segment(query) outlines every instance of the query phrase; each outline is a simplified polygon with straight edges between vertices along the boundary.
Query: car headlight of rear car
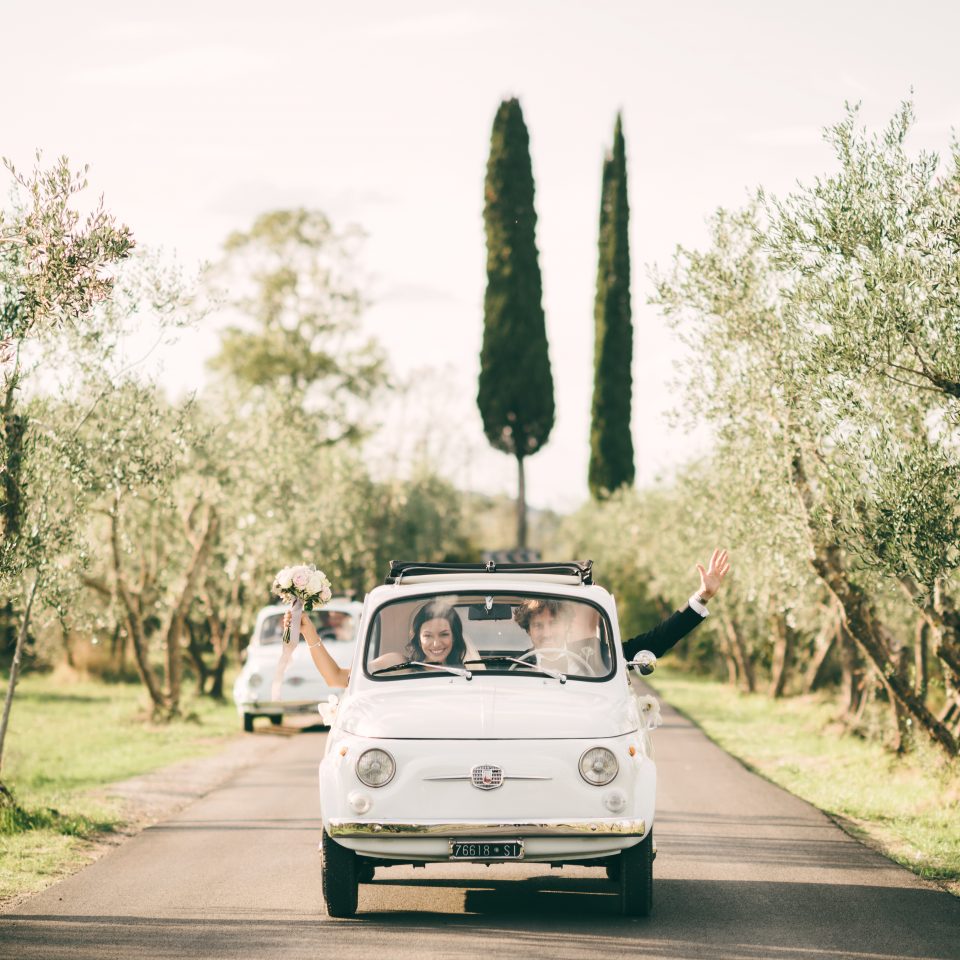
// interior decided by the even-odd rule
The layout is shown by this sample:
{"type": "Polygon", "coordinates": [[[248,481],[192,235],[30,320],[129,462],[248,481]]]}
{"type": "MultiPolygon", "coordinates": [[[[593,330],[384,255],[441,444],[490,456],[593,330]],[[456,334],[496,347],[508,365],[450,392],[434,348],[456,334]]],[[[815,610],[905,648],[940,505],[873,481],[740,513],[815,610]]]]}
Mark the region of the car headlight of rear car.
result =
{"type": "Polygon", "coordinates": [[[247,680],[248,686],[251,688],[255,688],[260,686],[263,679],[261,675],[257,673],[251,673],[247,680]]]}
{"type": "Polygon", "coordinates": [[[396,771],[396,765],[392,756],[386,751],[375,748],[368,750],[361,754],[357,761],[356,772],[359,779],[366,785],[370,787],[382,787],[391,781],[396,771]]]}
{"type": "Polygon", "coordinates": [[[592,785],[601,786],[609,783],[616,777],[619,767],[615,756],[609,749],[602,747],[593,747],[584,752],[579,761],[579,767],[580,773],[584,780],[592,785]]]}

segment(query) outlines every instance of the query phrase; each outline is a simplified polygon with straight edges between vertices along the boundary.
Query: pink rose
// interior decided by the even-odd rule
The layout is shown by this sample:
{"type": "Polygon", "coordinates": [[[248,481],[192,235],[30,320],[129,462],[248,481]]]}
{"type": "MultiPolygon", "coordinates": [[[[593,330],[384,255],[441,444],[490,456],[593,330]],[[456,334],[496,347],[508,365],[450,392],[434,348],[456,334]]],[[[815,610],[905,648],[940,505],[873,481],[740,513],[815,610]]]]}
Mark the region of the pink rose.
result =
{"type": "Polygon", "coordinates": [[[293,578],[293,583],[296,588],[301,590],[305,588],[309,581],[309,574],[305,572],[298,572],[293,578]]]}

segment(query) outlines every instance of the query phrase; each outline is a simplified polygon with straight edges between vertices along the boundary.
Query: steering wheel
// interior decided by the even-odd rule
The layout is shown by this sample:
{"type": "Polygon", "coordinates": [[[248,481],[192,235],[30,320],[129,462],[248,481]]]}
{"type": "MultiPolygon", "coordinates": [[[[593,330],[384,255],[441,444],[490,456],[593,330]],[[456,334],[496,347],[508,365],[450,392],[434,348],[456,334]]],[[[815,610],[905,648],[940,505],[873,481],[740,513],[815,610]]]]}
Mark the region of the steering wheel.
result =
{"type": "Polygon", "coordinates": [[[586,675],[593,675],[593,670],[585,660],[580,656],[564,648],[550,647],[531,650],[515,659],[525,661],[538,655],[549,654],[554,654],[566,657],[578,664],[586,675]]]}

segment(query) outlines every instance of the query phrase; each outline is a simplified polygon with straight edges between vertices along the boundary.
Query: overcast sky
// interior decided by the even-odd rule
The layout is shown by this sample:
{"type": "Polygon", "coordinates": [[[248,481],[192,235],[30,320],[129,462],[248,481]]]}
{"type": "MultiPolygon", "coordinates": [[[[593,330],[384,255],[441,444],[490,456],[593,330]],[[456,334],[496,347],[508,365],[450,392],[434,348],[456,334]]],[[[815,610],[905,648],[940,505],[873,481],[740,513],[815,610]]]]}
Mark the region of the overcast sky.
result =
{"type": "MultiPolygon", "coordinates": [[[[592,320],[601,163],[618,109],[622,110],[629,162],[635,339],[634,433],[639,481],[645,484],[704,446],[709,433],[685,437],[665,417],[683,396],[669,385],[679,348],[648,299],[647,263],[667,264],[676,244],[702,244],[705,218],[719,205],[739,205],[761,184],[779,194],[829,168],[832,159],[819,131],[842,117],[844,100],[862,101],[864,122],[881,126],[912,89],[919,119],[912,145],[946,152],[960,113],[960,71],[955,67],[960,5],[948,2],[795,2],[485,0],[481,2],[366,0],[338,2],[168,0],[143,13],[134,2],[0,2],[2,154],[28,167],[35,148],[91,165],[91,184],[144,245],[164,247],[187,265],[215,257],[224,236],[268,209],[298,205],[318,206],[340,224],[358,223],[369,235],[361,253],[374,304],[365,316],[366,329],[383,343],[398,376],[416,375],[419,402],[405,405],[406,424],[424,420],[427,402],[446,441],[437,445],[440,466],[464,487],[509,492],[515,485],[512,461],[487,449],[475,405],[485,271],[482,194],[491,123],[501,98],[518,96],[530,131],[544,296],[558,416],[549,446],[528,462],[528,496],[531,504],[569,510],[585,498],[593,342],[592,320]]],[[[172,392],[199,387],[216,337],[208,330],[184,336],[179,346],[154,359],[172,392]]]]}

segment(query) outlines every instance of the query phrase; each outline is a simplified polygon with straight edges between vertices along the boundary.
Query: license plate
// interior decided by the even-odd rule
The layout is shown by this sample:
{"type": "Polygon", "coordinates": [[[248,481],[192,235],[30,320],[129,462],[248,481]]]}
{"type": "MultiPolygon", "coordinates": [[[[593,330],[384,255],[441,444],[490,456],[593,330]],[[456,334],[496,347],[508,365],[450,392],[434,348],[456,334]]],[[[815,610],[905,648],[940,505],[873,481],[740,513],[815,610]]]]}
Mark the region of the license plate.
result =
{"type": "Polygon", "coordinates": [[[450,840],[450,860],[518,860],[523,859],[523,840],[498,841],[472,840],[460,841],[450,840]]]}

